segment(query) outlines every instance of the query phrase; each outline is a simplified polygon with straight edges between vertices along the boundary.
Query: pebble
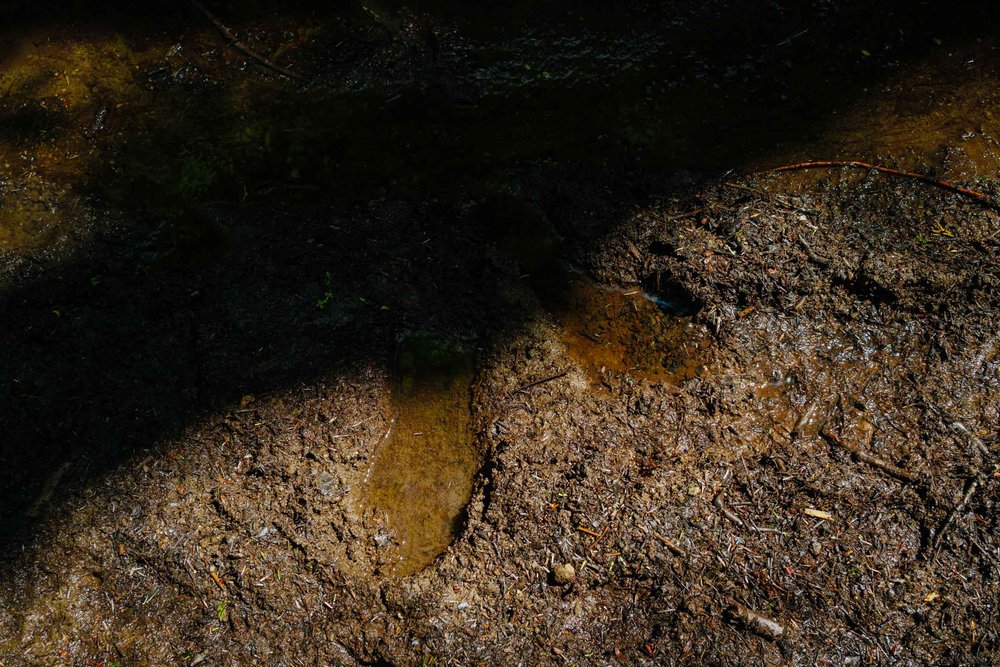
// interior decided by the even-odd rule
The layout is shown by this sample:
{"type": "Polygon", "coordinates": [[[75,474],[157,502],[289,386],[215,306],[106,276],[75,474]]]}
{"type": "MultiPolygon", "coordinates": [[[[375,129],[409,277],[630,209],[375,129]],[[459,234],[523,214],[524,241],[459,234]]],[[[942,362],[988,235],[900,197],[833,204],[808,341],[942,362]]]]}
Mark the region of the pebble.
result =
{"type": "Polygon", "coordinates": [[[571,564],[568,563],[557,565],[552,569],[554,582],[558,585],[567,585],[571,583],[575,580],[576,574],[574,566],[571,564]]]}

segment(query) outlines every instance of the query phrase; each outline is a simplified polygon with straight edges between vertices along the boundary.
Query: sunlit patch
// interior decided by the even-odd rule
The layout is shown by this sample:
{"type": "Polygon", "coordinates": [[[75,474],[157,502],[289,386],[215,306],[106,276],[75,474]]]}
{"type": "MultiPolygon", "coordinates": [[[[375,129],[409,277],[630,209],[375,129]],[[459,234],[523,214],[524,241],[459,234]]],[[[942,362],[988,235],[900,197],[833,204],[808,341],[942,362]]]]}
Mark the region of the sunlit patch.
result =
{"type": "Polygon", "coordinates": [[[388,555],[380,565],[383,572],[398,575],[408,575],[427,565],[451,543],[471,493],[479,459],[472,440],[469,395],[474,369],[473,351],[468,345],[423,333],[406,336],[401,342],[398,354],[394,423],[375,455],[365,488],[368,506],[386,519],[384,532],[376,536],[376,546],[388,555]]]}
{"type": "Polygon", "coordinates": [[[652,295],[638,288],[618,289],[603,287],[578,274],[568,280],[568,288],[559,301],[552,304],[556,316],[564,330],[564,342],[572,355],[596,378],[604,371],[626,372],[638,377],[675,383],[690,379],[701,373],[708,358],[710,338],[706,328],[692,321],[689,310],[685,309],[683,315],[677,314],[678,302],[676,298],[652,295]]]}
{"type": "Polygon", "coordinates": [[[67,186],[56,186],[33,173],[25,177],[9,181],[0,181],[0,249],[26,250],[48,246],[72,224],[81,222],[87,213],[85,207],[67,186]]]}

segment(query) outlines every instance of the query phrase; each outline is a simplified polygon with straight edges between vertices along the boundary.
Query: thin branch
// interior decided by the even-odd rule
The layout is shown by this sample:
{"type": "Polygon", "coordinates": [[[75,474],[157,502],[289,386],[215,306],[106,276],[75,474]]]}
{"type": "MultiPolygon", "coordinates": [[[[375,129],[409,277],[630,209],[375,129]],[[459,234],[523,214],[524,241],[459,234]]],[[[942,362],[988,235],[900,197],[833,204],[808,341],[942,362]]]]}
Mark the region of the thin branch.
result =
{"type": "Polygon", "coordinates": [[[966,508],[979,487],[981,482],[981,477],[977,475],[967,482],[965,492],[957,505],[950,511],[945,520],[937,532],[931,550],[931,561],[935,560],[942,545],[944,536],[955,520],[958,515],[966,508]]]}
{"type": "Polygon", "coordinates": [[[853,445],[846,442],[833,432],[828,430],[824,430],[820,433],[827,441],[839,445],[859,460],[871,466],[879,469],[891,476],[906,482],[919,482],[920,479],[918,475],[895,465],[878,457],[868,453],[853,445]]]}
{"type": "Polygon", "coordinates": [[[523,392],[529,389],[554,380],[559,379],[567,375],[568,371],[564,371],[541,379],[524,385],[513,392],[514,394],[523,392]]]}
{"type": "Polygon", "coordinates": [[[265,68],[285,77],[305,83],[310,83],[307,79],[275,63],[252,49],[239,40],[233,32],[213,15],[206,7],[196,0],[188,0],[189,4],[205,17],[216,29],[221,35],[229,41],[229,46],[265,68]]]}
{"type": "Polygon", "coordinates": [[[872,170],[887,174],[913,179],[960,194],[973,198],[983,205],[1000,211],[1000,204],[989,195],[953,183],[916,172],[881,166],[859,161],[807,161],[755,172],[756,174],[763,175],[800,170],[830,168],[855,168],[872,170]]]}

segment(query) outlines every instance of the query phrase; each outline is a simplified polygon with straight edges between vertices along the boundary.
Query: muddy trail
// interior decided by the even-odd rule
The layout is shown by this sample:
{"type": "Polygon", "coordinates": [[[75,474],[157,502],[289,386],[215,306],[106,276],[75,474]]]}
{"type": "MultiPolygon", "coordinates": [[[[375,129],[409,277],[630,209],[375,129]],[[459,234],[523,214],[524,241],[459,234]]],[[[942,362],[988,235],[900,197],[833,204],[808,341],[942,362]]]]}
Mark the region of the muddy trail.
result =
{"type": "Polygon", "coordinates": [[[991,665],[999,659],[1000,475],[1000,59],[994,3],[773,3],[749,1],[688,3],[502,3],[487,10],[450,2],[205,3],[0,4],[0,665],[932,664],[991,665]],[[820,165],[773,173],[773,167],[819,160],[880,166],[820,165]]]}

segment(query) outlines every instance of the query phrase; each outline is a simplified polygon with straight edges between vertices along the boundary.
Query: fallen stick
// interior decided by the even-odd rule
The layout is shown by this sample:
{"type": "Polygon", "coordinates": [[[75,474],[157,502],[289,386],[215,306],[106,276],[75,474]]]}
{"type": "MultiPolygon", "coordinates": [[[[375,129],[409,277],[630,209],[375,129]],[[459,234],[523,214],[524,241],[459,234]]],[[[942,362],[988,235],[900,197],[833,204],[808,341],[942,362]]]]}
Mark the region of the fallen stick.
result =
{"type": "Polygon", "coordinates": [[[879,469],[893,477],[908,482],[916,482],[920,479],[916,474],[894,465],[876,456],[869,454],[854,446],[847,443],[834,433],[828,430],[824,430],[820,434],[830,442],[841,446],[859,460],[871,466],[879,469]]]}
{"type": "Polygon", "coordinates": [[[986,457],[990,457],[991,453],[987,446],[961,422],[955,421],[950,425],[952,429],[961,433],[966,436],[977,449],[986,457]]]}
{"type": "Polygon", "coordinates": [[[564,371],[548,377],[523,385],[512,393],[520,393],[526,391],[526,390],[561,378],[567,375],[569,371],[564,371]]]}
{"type": "Polygon", "coordinates": [[[672,552],[678,556],[683,556],[687,555],[685,550],[674,542],[656,532],[648,531],[647,532],[658,540],[672,552]]]}
{"type": "Polygon", "coordinates": [[[607,526],[604,530],[591,544],[587,550],[593,550],[596,545],[608,534],[610,527],[611,526],[607,526]]]}
{"type": "Polygon", "coordinates": [[[680,213],[671,215],[663,219],[666,221],[673,221],[696,215],[702,213],[706,211],[706,207],[702,207],[680,213]]]}
{"type": "Polygon", "coordinates": [[[240,41],[231,30],[215,17],[206,7],[196,0],[188,0],[188,3],[206,18],[222,36],[229,40],[229,46],[265,68],[285,77],[305,83],[310,83],[307,79],[273,62],[269,59],[258,53],[240,41]]]}
{"type": "Polygon", "coordinates": [[[956,518],[965,508],[971,500],[978,488],[982,478],[980,474],[978,474],[967,482],[966,491],[958,504],[951,510],[939,529],[935,537],[932,547],[930,560],[933,562],[937,556],[945,534],[954,522],[956,518]]]}
{"type": "Polygon", "coordinates": [[[973,198],[983,205],[1000,211],[1000,204],[988,195],[941,179],[937,179],[921,173],[881,166],[859,161],[807,161],[755,172],[755,174],[764,175],[799,170],[827,168],[855,168],[872,170],[887,174],[913,179],[944,189],[973,198]]]}

